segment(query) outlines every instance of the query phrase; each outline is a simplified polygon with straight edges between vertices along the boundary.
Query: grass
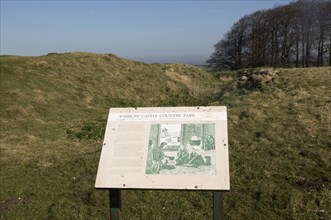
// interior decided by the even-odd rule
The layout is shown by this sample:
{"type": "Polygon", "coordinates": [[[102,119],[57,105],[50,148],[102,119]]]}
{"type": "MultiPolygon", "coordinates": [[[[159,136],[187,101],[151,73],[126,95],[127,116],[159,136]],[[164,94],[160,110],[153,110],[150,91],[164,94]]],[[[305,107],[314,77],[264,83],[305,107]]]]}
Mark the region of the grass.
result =
{"type": "Polygon", "coordinates": [[[313,69],[278,69],[277,78],[263,84],[256,89],[246,90],[241,88],[239,79],[245,74],[249,80],[249,75],[254,74],[254,70],[239,72],[235,81],[224,90],[220,103],[230,106],[229,111],[230,159],[232,183],[232,190],[227,195],[225,204],[228,218],[240,219],[251,218],[292,219],[328,219],[331,215],[331,197],[330,190],[331,168],[330,103],[330,88],[326,83],[331,77],[330,68],[326,69],[311,68],[313,69]],[[246,210],[240,213],[234,210],[246,210]]]}
{"type": "MultiPolygon", "coordinates": [[[[228,105],[230,152],[231,191],[225,194],[225,218],[233,219],[331,219],[331,171],[330,90],[331,68],[281,69],[249,69],[232,72],[214,73],[215,77],[193,66],[181,64],[151,65],[122,59],[115,56],[86,53],[66,53],[35,57],[0,56],[1,72],[0,86],[1,98],[0,106],[1,140],[0,214],[2,219],[107,219],[109,214],[107,190],[94,190],[94,183],[102,145],[104,129],[109,107],[228,105]]],[[[122,194],[122,212],[126,219],[212,219],[212,192],[141,190],[124,190],[122,194]]]]}

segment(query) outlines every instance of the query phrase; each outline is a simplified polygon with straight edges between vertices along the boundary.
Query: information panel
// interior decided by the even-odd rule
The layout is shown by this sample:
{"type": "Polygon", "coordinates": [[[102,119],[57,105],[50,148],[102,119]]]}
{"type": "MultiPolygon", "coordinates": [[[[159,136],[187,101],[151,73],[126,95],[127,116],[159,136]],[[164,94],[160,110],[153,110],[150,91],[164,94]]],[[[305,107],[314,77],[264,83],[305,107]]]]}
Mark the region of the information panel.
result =
{"type": "Polygon", "coordinates": [[[105,135],[95,186],[97,188],[126,188],[131,189],[135,188],[148,189],[179,189],[202,190],[229,190],[230,186],[229,175],[228,143],[227,126],[227,114],[226,107],[221,106],[213,107],[164,107],[154,108],[110,108],[105,135]]]}

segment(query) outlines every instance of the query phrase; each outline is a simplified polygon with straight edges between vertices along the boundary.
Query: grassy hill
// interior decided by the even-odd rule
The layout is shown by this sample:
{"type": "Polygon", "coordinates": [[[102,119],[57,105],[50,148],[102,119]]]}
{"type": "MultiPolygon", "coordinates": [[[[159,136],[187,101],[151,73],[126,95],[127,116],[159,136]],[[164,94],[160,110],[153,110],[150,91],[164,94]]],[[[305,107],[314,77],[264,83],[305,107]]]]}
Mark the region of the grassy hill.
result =
{"type": "MultiPolygon", "coordinates": [[[[1,146],[0,212],[2,219],[108,219],[108,196],[107,191],[93,189],[108,110],[113,107],[228,105],[230,151],[231,191],[225,195],[225,214],[228,219],[281,219],[285,218],[296,219],[308,218],[326,219],[331,217],[331,183],[330,90],[331,68],[283,69],[251,69],[222,73],[216,78],[196,67],[184,64],[148,64],[122,59],[110,54],[103,55],[87,53],[66,53],[35,57],[1,56],[0,94],[1,146]]],[[[212,215],[212,192],[191,192],[139,190],[125,190],[122,195],[123,215],[128,219],[210,219],[212,215]]]]}

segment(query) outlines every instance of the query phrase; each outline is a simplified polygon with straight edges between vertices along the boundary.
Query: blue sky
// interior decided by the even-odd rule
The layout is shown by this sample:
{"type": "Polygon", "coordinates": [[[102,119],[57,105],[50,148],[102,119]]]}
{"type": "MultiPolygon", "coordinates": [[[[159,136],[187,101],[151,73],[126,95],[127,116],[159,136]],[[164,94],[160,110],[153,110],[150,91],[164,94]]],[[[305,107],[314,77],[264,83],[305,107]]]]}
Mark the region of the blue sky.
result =
{"type": "Polygon", "coordinates": [[[0,51],[1,55],[26,55],[33,56],[44,55],[51,52],[65,52],[82,51],[98,53],[111,53],[129,59],[151,63],[152,62],[182,62],[200,64],[210,57],[214,46],[231,27],[238,20],[243,16],[254,12],[258,10],[271,8],[277,5],[289,4],[288,0],[264,0],[210,1],[151,1],[76,1],[58,1],[1,0],[1,28],[0,51]]]}

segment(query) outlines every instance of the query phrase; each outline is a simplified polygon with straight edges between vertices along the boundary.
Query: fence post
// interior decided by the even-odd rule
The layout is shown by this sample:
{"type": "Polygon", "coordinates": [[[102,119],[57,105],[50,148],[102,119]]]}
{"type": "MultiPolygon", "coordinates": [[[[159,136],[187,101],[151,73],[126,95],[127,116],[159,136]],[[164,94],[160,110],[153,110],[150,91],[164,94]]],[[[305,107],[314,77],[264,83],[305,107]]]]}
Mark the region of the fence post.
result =
{"type": "Polygon", "coordinates": [[[121,220],[121,190],[119,189],[109,189],[109,195],[110,213],[110,220],[121,220]]]}
{"type": "Polygon", "coordinates": [[[216,220],[224,220],[224,211],[223,200],[224,196],[223,192],[219,191],[214,191],[213,194],[213,219],[216,220]]]}

